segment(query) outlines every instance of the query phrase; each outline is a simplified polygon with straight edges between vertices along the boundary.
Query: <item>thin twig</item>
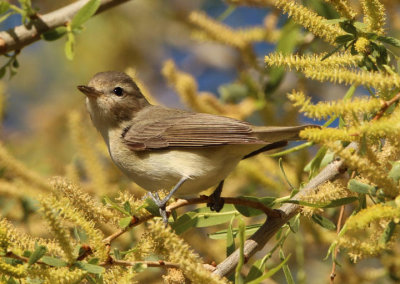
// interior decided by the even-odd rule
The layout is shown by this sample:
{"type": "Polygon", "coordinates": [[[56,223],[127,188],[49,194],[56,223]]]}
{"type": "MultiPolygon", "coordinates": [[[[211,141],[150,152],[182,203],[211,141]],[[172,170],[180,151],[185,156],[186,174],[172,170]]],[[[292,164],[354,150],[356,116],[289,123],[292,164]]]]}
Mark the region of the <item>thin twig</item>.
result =
{"type": "MultiPolygon", "coordinates": [[[[340,211],[337,224],[337,234],[339,234],[341,229],[342,219],[343,219],[345,206],[343,204],[340,209],[340,211]]],[[[334,260],[332,264],[332,269],[330,277],[330,283],[333,284],[336,276],[336,263],[334,260]]],[[[337,256],[338,251],[338,247],[336,246],[333,253],[333,259],[335,260],[337,256]]]]}
{"type": "Polygon", "coordinates": [[[100,266],[116,265],[123,266],[135,266],[140,264],[144,264],[148,267],[153,267],[172,268],[180,268],[179,264],[171,262],[166,262],[162,260],[156,261],[131,261],[117,260],[113,259],[109,262],[106,262],[100,263],[100,266]]]}
{"type": "MultiPolygon", "coordinates": [[[[28,25],[20,25],[9,30],[0,32],[0,55],[16,50],[20,50],[24,47],[36,41],[40,40],[43,33],[60,26],[65,26],[82,7],[89,0],[80,0],[54,11],[44,15],[36,15],[28,25]]],[[[130,0],[102,0],[99,8],[96,13],[97,14],[130,0]]]]}
{"type": "Polygon", "coordinates": [[[391,100],[387,101],[384,101],[382,106],[381,108],[372,120],[376,120],[380,119],[388,108],[395,103],[400,100],[400,93],[396,94],[391,100]]]}

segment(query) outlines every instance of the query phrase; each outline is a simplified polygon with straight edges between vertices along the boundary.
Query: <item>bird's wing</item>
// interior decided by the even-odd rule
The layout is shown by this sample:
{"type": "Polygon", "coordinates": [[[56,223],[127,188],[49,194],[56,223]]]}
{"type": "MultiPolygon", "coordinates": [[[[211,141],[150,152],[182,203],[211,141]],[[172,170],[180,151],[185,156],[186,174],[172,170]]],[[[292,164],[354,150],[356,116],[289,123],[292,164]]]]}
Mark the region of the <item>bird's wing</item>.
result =
{"type": "Polygon", "coordinates": [[[203,147],[219,145],[238,144],[258,144],[262,145],[267,143],[257,138],[253,133],[252,126],[248,123],[225,117],[201,113],[196,113],[158,107],[157,111],[151,111],[138,115],[134,120],[131,126],[128,126],[121,135],[125,142],[132,151],[139,151],[155,149],[162,149],[172,147],[203,147]],[[154,117],[154,113],[157,113],[157,117],[154,117]]]}

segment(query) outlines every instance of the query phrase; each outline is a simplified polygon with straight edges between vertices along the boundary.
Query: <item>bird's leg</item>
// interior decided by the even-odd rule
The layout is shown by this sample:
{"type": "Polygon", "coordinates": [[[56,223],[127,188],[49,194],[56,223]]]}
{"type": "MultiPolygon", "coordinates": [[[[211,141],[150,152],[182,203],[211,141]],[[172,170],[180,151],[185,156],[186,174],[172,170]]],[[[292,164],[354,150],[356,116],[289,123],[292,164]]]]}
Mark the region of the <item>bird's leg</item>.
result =
{"type": "Polygon", "coordinates": [[[209,197],[210,198],[210,202],[207,203],[207,206],[211,208],[209,210],[218,212],[223,208],[224,204],[224,200],[225,199],[221,198],[221,195],[224,183],[224,180],[222,180],[219,184],[215,190],[209,197]]]}
{"type": "Polygon", "coordinates": [[[168,224],[168,220],[166,210],[166,205],[169,200],[180,187],[188,178],[186,177],[184,177],[179,180],[179,181],[169,193],[162,201],[156,191],[153,195],[153,193],[149,193],[151,197],[155,203],[159,208],[159,211],[165,225],[166,224],[167,225],[168,224]]]}

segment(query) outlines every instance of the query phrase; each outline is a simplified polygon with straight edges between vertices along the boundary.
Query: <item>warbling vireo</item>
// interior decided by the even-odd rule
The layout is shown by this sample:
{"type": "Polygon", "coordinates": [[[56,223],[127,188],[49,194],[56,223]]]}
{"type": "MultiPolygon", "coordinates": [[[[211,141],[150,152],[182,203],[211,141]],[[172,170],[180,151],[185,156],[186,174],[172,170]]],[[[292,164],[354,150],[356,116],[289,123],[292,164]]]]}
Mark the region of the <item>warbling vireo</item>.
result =
{"type": "Polygon", "coordinates": [[[166,203],[174,193],[181,196],[197,193],[219,184],[209,205],[212,210],[219,211],[223,205],[223,201],[220,196],[224,180],[235,167],[240,160],[261,152],[286,145],[288,140],[295,140],[299,138],[298,133],[307,126],[277,127],[254,126],[249,123],[226,117],[211,114],[199,113],[151,105],[145,98],[136,84],[129,76],[121,72],[110,71],[98,73],[92,78],[87,86],[83,85],[76,87],[86,95],[86,104],[93,123],[103,137],[108,147],[111,158],[121,171],[137,184],[150,192],[162,189],[170,190],[168,196],[161,201],[157,194],[151,194],[158,206],[165,222],[167,222],[165,207],[166,203]]]}

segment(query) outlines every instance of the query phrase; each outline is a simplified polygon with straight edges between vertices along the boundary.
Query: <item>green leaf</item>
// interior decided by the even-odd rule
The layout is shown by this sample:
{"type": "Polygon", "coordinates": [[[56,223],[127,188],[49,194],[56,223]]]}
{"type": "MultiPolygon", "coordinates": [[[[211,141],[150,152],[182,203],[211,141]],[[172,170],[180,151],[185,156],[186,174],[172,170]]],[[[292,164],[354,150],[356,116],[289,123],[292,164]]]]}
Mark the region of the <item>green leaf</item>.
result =
{"type": "Polygon", "coordinates": [[[148,212],[155,216],[160,216],[159,208],[156,204],[152,198],[147,198],[146,201],[146,205],[144,207],[148,212]]]}
{"type": "MultiPolygon", "coordinates": [[[[216,239],[214,240],[221,239],[226,239],[227,237],[227,230],[221,230],[214,233],[213,233],[207,235],[212,239],[216,239]]],[[[261,226],[261,224],[253,224],[245,227],[245,235],[247,236],[251,235],[257,231],[261,226]]],[[[238,233],[238,229],[233,228],[232,231],[234,237],[236,237],[237,233],[238,233]]]]}
{"type": "MultiPolygon", "coordinates": [[[[260,215],[264,213],[263,211],[253,208],[248,206],[238,205],[235,204],[234,206],[239,213],[247,217],[250,217],[260,215]]],[[[265,205],[266,206],[270,207],[273,205],[276,198],[274,197],[267,197],[259,198],[252,196],[240,196],[240,198],[246,199],[252,201],[261,203],[265,205]]]]}
{"type": "Polygon", "coordinates": [[[235,283],[244,283],[244,282],[241,276],[241,270],[244,264],[244,252],[245,232],[245,225],[243,220],[240,216],[239,221],[239,259],[238,263],[236,267],[235,274],[235,283]]]}
{"type": "Polygon", "coordinates": [[[179,217],[176,221],[171,224],[171,226],[178,235],[184,232],[193,227],[207,227],[229,222],[233,216],[239,215],[239,211],[235,210],[234,206],[230,204],[226,204],[222,210],[218,213],[211,211],[208,207],[200,208],[190,212],[186,213],[179,217]]]}
{"type": "Polygon", "coordinates": [[[280,270],[287,263],[290,258],[291,255],[289,254],[279,265],[273,268],[269,269],[267,273],[249,282],[245,282],[248,284],[258,284],[262,282],[264,280],[271,277],[272,276],[280,270]]]}
{"type": "Polygon", "coordinates": [[[273,253],[269,252],[261,259],[259,259],[255,261],[250,269],[250,270],[245,279],[245,283],[247,283],[256,279],[262,276],[265,269],[267,260],[271,258],[272,254],[273,253]]]}
{"type": "Polygon", "coordinates": [[[285,180],[288,184],[292,190],[292,191],[296,189],[295,188],[291,183],[287,176],[283,166],[283,161],[282,163],[283,159],[281,158],[279,158],[279,166],[281,171],[283,175],[285,180]]]}
{"type": "Polygon", "coordinates": [[[133,215],[132,212],[132,210],[129,202],[127,200],[124,204],[124,208],[126,212],[127,212],[131,215],[133,215]]]}
{"type": "Polygon", "coordinates": [[[357,29],[351,21],[344,21],[339,23],[340,27],[346,32],[350,34],[355,35],[358,33],[357,29]]]}
{"type": "Polygon", "coordinates": [[[322,161],[324,158],[327,152],[327,147],[324,146],[320,148],[314,158],[308,163],[304,169],[305,171],[309,171],[310,173],[310,177],[314,176],[319,169],[320,169],[322,161]]]}
{"type": "Polygon", "coordinates": [[[321,203],[311,203],[303,201],[295,200],[287,200],[282,203],[290,203],[297,204],[303,206],[307,206],[317,208],[328,208],[339,207],[339,206],[352,203],[359,199],[356,197],[347,197],[339,199],[338,199],[330,201],[331,202],[321,203]]]}
{"type": "Polygon", "coordinates": [[[236,217],[232,217],[230,224],[229,224],[226,236],[226,255],[227,257],[232,254],[235,250],[235,245],[233,232],[232,228],[233,222],[235,218],[236,217]]]}
{"type": "Polygon", "coordinates": [[[382,42],[385,43],[392,45],[396,47],[400,47],[400,40],[397,39],[392,37],[379,36],[378,35],[377,40],[382,42]]]}
{"type": "Polygon", "coordinates": [[[77,261],[75,264],[77,267],[90,273],[96,274],[100,274],[104,272],[105,270],[105,268],[101,266],[96,265],[87,263],[85,262],[77,261]]]}
{"type": "Polygon", "coordinates": [[[28,266],[30,266],[38,261],[44,256],[47,251],[47,248],[45,246],[41,245],[36,247],[34,252],[33,252],[29,258],[28,262],[28,266]]]}
{"type": "Polygon", "coordinates": [[[379,241],[380,244],[384,245],[388,243],[393,235],[395,230],[396,224],[394,221],[390,221],[384,231],[379,241]]]}
{"type": "Polygon", "coordinates": [[[299,231],[300,225],[300,214],[297,214],[295,217],[290,220],[288,224],[290,229],[293,233],[297,233],[299,231]]]}
{"type": "Polygon", "coordinates": [[[67,35],[67,41],[65,44],[65,54],[67,58],[67,59],[72,60],[74,56],[75,37],[72,32],[68,32],[67,35]]]}
{"type": "Polygon", "coordinates": [[[400,161],[393,162],[391,170],[389,172],[388,176],[397,182],[400,180],[400,161]]]}
{"type": "Polygon", "coordinates": [[[61,26],[50,30],[42,34],[41,37],[45,40],[49,41],[53,41],[58,39],[65,35],[67,33],[67,29],[65,26],[61,26]]]}
{"type": "Polygon", "coordinates": [[[342,35],[335,38],[335,43],[340,44],[344,44],[355,39],[353,35],[349,34],[345,34],[347,35],[342,35]]]}
{"type": "Polygon", "coordinates": [[[105,202],[113,208],[117,210],[126,215],[130,216],[129,212],[128,212],[123,208],[109,198],[110,197],[105,196],[104,199],[105,202]]]}
{"type": "MultiPolygon", "coordinates": [[[[282,268],[286,279],[286,282],[289,284],[295,284],[292,274],[288,265],[286,264],[284,264],[282,268]]],[[[279,254],[281,261],[284,261],[285,259],[284,254],[282,249],[281,248],[279,254]]]]}
{"type": "Polygon", "coordinates": [[[370,194],[376,192],[376,191],[375,187],[361,182],[357,180],[353,179],[351,179],[348,183],[347,187],[350,191],[363,194],[370,194]]]}
{"type": "Polygon", "coordinates": [[[95,14],[101,3],[101,0],[89,0],[77,13],[73,18],[71,21],[71,26],[72,30],[79,28],[95,14]]]}
{"type": "Polygon", "coordinates": [[[131,223],[132,219],[131,215],[130,217],[125,217],[119,220],[119,224],[120,228],[124,229],[124,228],[128,227],[131,223]]]}
{"type": "Polygon", "coordinates": [[[68,265],[68,263],[61,259],[48,256],[43,256],[41,259],[42,262],[48,265],[56,267],[64,267],[68,265]]]}
{"type": "Polygon", "coordinates": [[[312,216],[312,220],[316,223],[323,227],[324,228],[330,230],[334,230],[336,229],[336,225],[328,219],[318,214],[313,214],[312,216]]]}

